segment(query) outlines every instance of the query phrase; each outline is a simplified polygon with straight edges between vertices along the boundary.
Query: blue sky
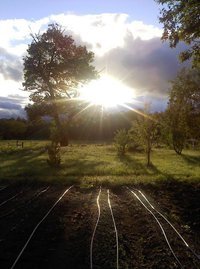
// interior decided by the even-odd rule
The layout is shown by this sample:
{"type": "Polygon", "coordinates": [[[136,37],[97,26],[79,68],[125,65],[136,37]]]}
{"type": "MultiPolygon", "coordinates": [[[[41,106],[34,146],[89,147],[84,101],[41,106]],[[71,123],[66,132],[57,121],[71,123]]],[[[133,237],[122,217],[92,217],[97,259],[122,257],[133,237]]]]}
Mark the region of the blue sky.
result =
{"type": "Polygon", "coordinates": [[[150,100],[155,108],[165,108],[168,96],[169,80],[173,79],[181,65],[178,60],[177,56],[184,44],[175,49],[170,49],[168,43],[161,42],[162,28],[158,21],[159,11],[159,6],[152,0],[58,0],[44,0],[38,1],[28,0],[13,0],[11,1],[0,1],[0,9],[1,13],[0,22],[0,34],[1,38],[0,47],[0,118],[23,115],[23,108],[28,102],[28,93],[22,91],[23,73],[23,58],[26,54],[27,46],[31,42],[30,35],[31,32],[36,33],[45,31],[50,23],[55,22],[59,23],[66,29],[66,33],[72,35],[76,43],[86,46],[95,53],[95,67],[100,70],[106,67],[111,76],[120,80],[134,91],[139,100],[150,100]]]}
{"type": "Polygon", "coordinates": [[[40,0],[13,0],[9,1],[1,1],[0,5],[1,15],[1,19],[30,19],[37,20],[42,18],[51,14],[57,14],[70,12],[75,13],[80,15],[106,13],[124,13],[129,14],[132,19],[137,20],[141,20],[148,24],[159,25],[158,21],[159,9],[159,5],[153,0],[40,0]]]}

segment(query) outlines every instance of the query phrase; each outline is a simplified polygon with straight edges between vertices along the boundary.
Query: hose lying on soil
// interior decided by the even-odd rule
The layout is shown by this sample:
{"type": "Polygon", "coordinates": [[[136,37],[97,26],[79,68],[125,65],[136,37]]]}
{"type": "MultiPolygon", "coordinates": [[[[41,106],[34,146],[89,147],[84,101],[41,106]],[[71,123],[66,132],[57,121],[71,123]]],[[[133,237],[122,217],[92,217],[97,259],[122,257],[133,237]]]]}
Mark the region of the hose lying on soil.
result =
{"type": "Polygon", "coordinates": [[[99,192],[99,193],[97,197],[97,201],[96,199],[97,203],[98,211],[98,215],[94,230],[92,236],[90,247],[90,268],[92,269],[93,267],[93,244],[94,238],[96,231],[99,221],[101,212],[99,201],[101,192],[101,186],[99,192]]]}
{"type": "Polygon", "coordinates": [[[111,204],[109,196],[109,190],[107,190],[108,196],[108,202],[112,218],[114,226],[116,237],[116,252],[117,256],[116,261],[116,268],[118,269],[119,267],[119,253],[118,238],[118,234],[115,221],[113,213],[111,204]]]}
{"type": "Polygon", "coordinates": [[[70,186],[68,189],[67,188],[64,192],[53,205],[44,216],[38,223],[35,227],[30,235],[27,240],[25,244],[17,257],[11,267],[11,269],[13,269],[22,255],[28,244],[33,236],[40,225],[47,217],[53,209],[59,202],[64,196],[73,186],[74,185],[70,186]]]}
{"type": "Polygon", "coordinates": [[[186,241],[177,230],[169,220],[159,211],[153,206],[142,192],[143,191],[137,190],[143,197],[153,210],[159,214],[171,227],[176,233],[183,242],[187,248],[191,251],[198,260],[200,260],[200,255],[197,254],[189,245],[186,241]]]}
{"type": "Polygon", "coordinates": [[[158,224],[164,236],[166,242],[170,250],[177,262],[180,266],[182,269],[183,267],[183,266],[176,255],[171,246],[168,239],[165,231],[162,225],[158,219],[155,215],[142,201],[139,197],[134,191],[130,190],[131,189],[127,187],[128,189],[137,199],[143,206],[154,218],[158,224]]]}

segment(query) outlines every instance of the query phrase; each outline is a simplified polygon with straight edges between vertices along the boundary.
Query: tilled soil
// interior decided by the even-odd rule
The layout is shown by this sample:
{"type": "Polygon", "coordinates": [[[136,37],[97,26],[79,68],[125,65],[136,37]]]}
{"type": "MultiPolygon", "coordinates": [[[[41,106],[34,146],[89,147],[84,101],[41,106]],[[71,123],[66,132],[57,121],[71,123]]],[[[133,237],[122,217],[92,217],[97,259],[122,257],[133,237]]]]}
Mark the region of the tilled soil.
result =
{"type": "MultiPolygon", "coordinates": [[[[91,268],[91,253],[92,253],[92,269],[110,269],[117,268],[117,253],[116,236],[108,202],[107,186],[102,187],[99,201],[101,212],[93,243],[93,247],[91,251],[91,239],[98,216],[97,199],[100,187],[83,188],[75,186],[70,189],[36,230],[34,234],[14,268],[27,269],[54,268],[58,269],[62,268],[79,269],[91,268]]],[[[181,266],[172,254],[159,225],[150,212],[146,210],[129,189],[125,187],[111,187],[110,192],[110,200],[118,233],[119,253],[119,268],[123,269],[130,268],[150,268],[159,269],[181,268],[181,266]]],[[[12,185],[0,191],[0,269],[11,268],[30,235],[36,226],[48,211],[68,187],[60,186],[32,186],[12,185]]],[[[196,183],[190,184],[171,181],[166,183],[128,186],[139,196],[138,188],[144,193],[154,207],[167,217],[196,253],[200,253],[200,184],[196,183]]],[[[200,268],[200,262],[184,244],[170,226],[152,208],[147,207],[153,211],[163,227],[170,244],[177,258],[185,269],[200,268]]]]}

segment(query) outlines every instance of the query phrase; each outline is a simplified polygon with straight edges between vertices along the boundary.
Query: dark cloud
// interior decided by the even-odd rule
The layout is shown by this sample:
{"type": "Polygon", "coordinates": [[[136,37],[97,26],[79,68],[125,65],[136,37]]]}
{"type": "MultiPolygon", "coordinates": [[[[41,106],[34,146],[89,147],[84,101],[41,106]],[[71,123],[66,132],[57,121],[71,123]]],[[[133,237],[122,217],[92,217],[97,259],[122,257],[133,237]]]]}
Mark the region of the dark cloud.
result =
{"type": "Polygon", "coordinates": [[[168,100],[167,97],[162,96],[164,97],[147,96],[138,96],[140,97],[136,98],[135,102],[133,102],[132,106],[135,108],[140,109],[144,109],[144,104],[148,104],[149,106],[150,111],[154,112],[157,111],[164,111],[167,105],[168,100]]]}
{"type": "Polygon", "coordinates": [[[178,70],[182,66],[179,62],[178,55],[185,47],[182,43],[177,49],[171,49],[167,43],[162,43],[160,38],[153,38],[149,40],[134,39],[131,33],[127,32],[127,36],[125,40],[125,44],[123,48],[121,47],[112,50],[103,56],[96,59],[97,68],[101,69],[105,67],[110,75],[118,78],[128,85],[136,90],[137,94],[141,95],[156,96],[160,98],[163,97],[166,99],[169,87],[169,80],[171,80],[175,77],[178,70]]]}
{"type": "Polygon", "coordinates": [[[24,110],[23,109],[19,110],[8,110],[4,109],[6,110],[0,110],[0,119],[7,118],[5,119],[12,118],[18,118],[18,117],[22,118],[26,118],[26,114],[24,110]]]}
{"type": "Polygon", "coordinates": [[[21,96],[17,95],[16,96],[2,97],[0,97],[0,118],[14,118],[21,117],[25,118],[26,116],[26,114],[22,106],[23,101],[24,103],[25,98],[21,96]]]}
{"type": "Polygon", "coordinates": [[[0,109],[13,109],[11,110],[15,109],[13,110],[18,110],[22,107],[19,105],[14,103],[7,101],[9,102],[3,101],[4,102],[0,101],[0,109]]]}
{"type": "Polygon", "coordinates": [[[0,74],[2,74],[4,78],[4,79],[8,80],[8,79],[16,81],[21,81],[22,77],[22,69],[23,69],[21,60],[16,56],[7,52],[5,49],[0,47],[0,74]]]}
{"type": "Polygon", "coordinates": [[[20,94],[11,94],[6,97],[4,97],[0,96],[0,102],[10,102],[21,105],[27,102],[27,97],[19,95],[20,94]]]}

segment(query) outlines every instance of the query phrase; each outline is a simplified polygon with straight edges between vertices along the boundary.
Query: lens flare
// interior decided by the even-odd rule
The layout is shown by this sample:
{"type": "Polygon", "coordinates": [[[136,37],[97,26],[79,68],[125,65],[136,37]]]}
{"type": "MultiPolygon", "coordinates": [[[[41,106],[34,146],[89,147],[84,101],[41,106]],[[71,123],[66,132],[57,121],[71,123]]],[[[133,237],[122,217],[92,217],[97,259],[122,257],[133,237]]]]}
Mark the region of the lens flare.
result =
{"type": "Polygon", "coordinates": [[[87,101],[93,105],[99,105],[106,108],[109,107],[113,107],[119,105],[123,105],[123,104],[132,102],[135,97],[134,90],[125,85],[120,81],[117,80],[110,76],[105,75],[100,78],[101,79],[95,80],[93,81],[88,84],[83,86],[80,90],[80,99],[87,101]]]}

